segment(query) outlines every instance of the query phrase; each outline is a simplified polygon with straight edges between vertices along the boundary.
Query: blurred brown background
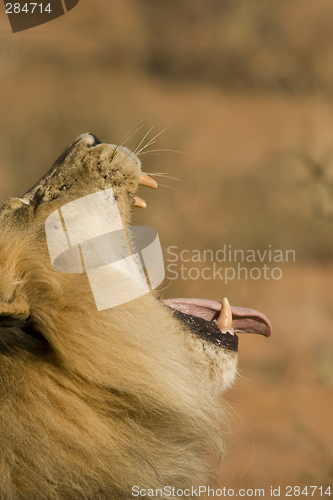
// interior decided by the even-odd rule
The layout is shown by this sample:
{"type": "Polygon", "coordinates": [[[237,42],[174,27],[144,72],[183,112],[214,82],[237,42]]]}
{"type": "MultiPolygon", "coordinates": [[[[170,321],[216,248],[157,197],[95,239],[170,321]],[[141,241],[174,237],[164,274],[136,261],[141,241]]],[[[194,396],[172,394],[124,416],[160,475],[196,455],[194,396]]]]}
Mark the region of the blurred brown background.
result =
{"type": "MultiPolygon", "coordinates": [[[[156,177],[163,185],[157,192],[141,188],[139,194],[149,203],[146,211],[137,212],[135,223],[149,225],[158,230],[166,259],[168,245],[184,249],[221,249],[225,243],[235,249],[295,249],[296,262],[276,264],[284,271],[281,279],[233,280],[226,284],[219,279],[165,280],[165,297],[186,296],[221,300],[226,294],[232,304],[259,309],[270,317],[275,335],[269,340],[254,335],[240,337],[240,375],[236,387],[227,394],[234,428],[233,451],[226,473],[226,486],[244,488],[317,485],[327,487],[333,480],[333,353],[332,349],[333,245],[333,3],[329,0],[127,0],[82,0],[70,13],[46,25],[13,35],[2,3],[0,7],[0,152],[0,199],[21,195],[47,171],[66,145],[83,132],[94,132],[102,141],[118,143],[132,127],[142,127],[125,145],[134,150],[150,128],[154,127],[142,145],[168,127],[140,157],[145,171],[180,178],[156,177]]],[[[212,267],[212,263],[188,263],[188,267],[212,267]]]]}

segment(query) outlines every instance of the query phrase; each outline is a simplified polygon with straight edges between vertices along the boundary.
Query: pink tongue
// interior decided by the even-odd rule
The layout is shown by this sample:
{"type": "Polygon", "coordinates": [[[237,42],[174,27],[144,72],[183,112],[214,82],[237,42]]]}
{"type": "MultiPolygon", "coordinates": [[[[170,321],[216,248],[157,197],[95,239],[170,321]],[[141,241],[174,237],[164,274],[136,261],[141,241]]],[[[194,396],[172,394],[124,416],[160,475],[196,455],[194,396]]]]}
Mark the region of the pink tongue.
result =
{"type": "MultiPolygon", "coordinates": [[[[246,308],[231,306],[233,321],[233,327],[235,332],[255,333],[270,337],[272,332],[272,328],[269,319],[262,313],[255,310],[246,308]]],[[[216,301],[205,299],[178,298],[163,300],[162,302],[171,307],[186,314],[188,314],[202,318],[210,322],[219,316],[221,310],[222,304],[216,301]]]]}

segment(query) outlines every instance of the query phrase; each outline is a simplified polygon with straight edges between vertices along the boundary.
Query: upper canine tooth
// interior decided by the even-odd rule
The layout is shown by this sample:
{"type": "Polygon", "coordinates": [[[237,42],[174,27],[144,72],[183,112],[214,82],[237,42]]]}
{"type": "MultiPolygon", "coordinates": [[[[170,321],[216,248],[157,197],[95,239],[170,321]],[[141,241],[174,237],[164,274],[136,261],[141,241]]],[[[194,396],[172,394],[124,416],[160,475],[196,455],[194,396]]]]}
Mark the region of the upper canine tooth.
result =
{"type": "Polygon", "coordinates": [[[134,202],[133,206],[135,207],[146,208],[147,206],[146,202],[144,200],[137,196],[134,196],[134,202]]]}
{"type": "Polygon", "coordinates": [[[221,311],[219,316],[216,320],[216,322],[218,326],[221,331],[228,331],[233,334],[232,323],[232,313],[231,308],[229,302],[227,298],[223,298],[222,306],[221,311]]]}
{"type": "Polygon", "coordinates": [[[146,174],[141,174],[139,180],[139,184],[145,186],[153,188],[157,188],[158,187],[158,183],[156,181],[146,174]]]}

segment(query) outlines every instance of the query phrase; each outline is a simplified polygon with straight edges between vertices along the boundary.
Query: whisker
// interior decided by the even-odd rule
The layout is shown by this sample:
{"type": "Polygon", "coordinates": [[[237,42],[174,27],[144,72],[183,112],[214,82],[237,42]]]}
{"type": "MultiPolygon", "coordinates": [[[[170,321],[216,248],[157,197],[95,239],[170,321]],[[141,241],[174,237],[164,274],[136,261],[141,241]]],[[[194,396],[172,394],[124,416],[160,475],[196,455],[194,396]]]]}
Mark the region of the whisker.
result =
{"type": "Polygon", "coordinates": [[[253,383],[253,380],[250,379],[244,376],[239,373],[237,374],[237,378],[239,378],[243,380],[244,381],[251,383],[253,383]]]}
{"type": "Polygon", "coordinates": [[[151,141],[153,142],[148,143],[136,153],[137,155],[138,156],[143,154],[145,154],[141,152],[144,151],[144,149],[150,145],[152,145],[156,143],[156,141],[151,141]]]}
{"type": "Polygon", "coordinates": [[[152,156],[156,156],[156,153],[148,151],[145,151],[139,154],[137,154],[137,156],[141,156],[145,154],[151,154],[152,156]]]}
{"type": "Polygon", "coordinates": [[[165,173],[154,173],[142,172],[145,173],[147,175],[154,177],[154,176],[167,178],[178,181],[180,181],[182,180],[168,175],[165,173]]]}
{"type": "Polygon", "coordinates": [[[125,135],[122,140],[120,144],[123,145],[129,140],[133,137],[134,134],[144,126],[144,124],[143,124],[139,127],[131,134],[132,130],[136,128],[138,125],[144,121],[148,120],[152,115],[148,115],[148,116],[140,120],[132,127],[130,129],[125,135]],[[127,136],[131,133],[130,137],[127,136]]]}
{"type": "MultiPolygon", "coordinates": [[[[167,127],[153,137],[148,142],[139,152],[139,154],[145,149],[154,143],[156,138],[158,137],[170,127],[167,127]]],[[[142,142],[143,141],[141,141],[140,146],[142,142]]],[[[137,152],[137,149],[136,150],[137,152]]]]}
{"type": "MultiPolygon", "coordinates": [[[[186,153],[182,151],[173,150],[169,149],[159,149],[143,151],[148,147],[156,143],[155,139],[168,129],[169,127],[165,128],[153,137],[143,146],[142,145],[154,127],[153,125],[144,136],[137,146],[133,152],[118,165],[117,170],[134,157],[137,156],[137,157],[144,154],[151,154],[155,152],[172,152],[184,154],[186,153]]],[[[144,126],[142,125],[131,134],[130,133],[134,127],[126,134],[121,144],[122,146],[125,141],[129,140],[139,130],[144,126]]],[[[163,176],[170,179],[179,181],[181,180],[167,175],[163,173],[152,173],[147,175],[158,176],[163,176]]],[[[175,190],[177,190],[173,188],[165,185],[161,185],[161,186],[175,190]]],[[[118,145],[115,150],[112,160],[119,147],[118,145]]]]}
{"type": "Polygon", "coordinates": [[[186,152],[182,151],[175,150],[169,149],[154,149],[156,150],[151,150],[142,152],[137,154],[137,156],[150,153],[161,152],[170,152],[183,154],[187,154],[186,152]]]}
{"type": "Polygon", "coordinates": [[[177,189],[167,185],[161,184],[159,182],[158,186],[159,184],[159,187],[165,187],[172,190],[177,191],[177,189]]]}
{"type": "Polygon", "coordinates": [[[153,125],[144,136],[143,138],[135,149],[134,152],[136,154],[138,150],[146,138],[153,129],[154,127],[153,125]]]}
{"type": "Polygon", "coordinates": [[[126,163],[126,162],[131,160],[136,154],[138,149],[152,130],[153,130],[154,126],[152,126],[144,136],[137,147],[135,149],[133,152],[131,152],[130,156],[123,161],[118,167],[118,169],[126,163]]]}
{"type": "MultiPolygon", "coordinates": [[[[118,146],[117,144],[112,154],[110,159],[110,163],[112,163],[113,159],[114,159],[119,148],[119,144],[118,146]]],[[[119,170],[119,165],[115,170],[115,171],[119,170]]]]}
{"type": "Polygon", "coordinates": [[[121,141],[120,145],[123,146],[140,130],[144,127],[144,124],[142,124],[142,125],[138,127],[128,136],[129,132],[125,135],[121,141]]]}
{"type": "Polygon", "coordinates": [[[166,290],[171,286],[172,282],[171,280],[170,282],[166,287],[162,288],[158,288],[159,293],[160,292],[166,290]]]}

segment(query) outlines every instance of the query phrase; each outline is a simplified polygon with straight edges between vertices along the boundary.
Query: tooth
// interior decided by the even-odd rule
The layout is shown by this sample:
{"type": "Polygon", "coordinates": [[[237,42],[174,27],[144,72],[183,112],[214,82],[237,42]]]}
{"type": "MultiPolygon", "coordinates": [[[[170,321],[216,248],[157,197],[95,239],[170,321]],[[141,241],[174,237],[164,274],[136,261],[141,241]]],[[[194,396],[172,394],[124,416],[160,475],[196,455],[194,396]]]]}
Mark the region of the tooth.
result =
{"type": "Polygon", "coordinates": [[[224,331],[228,331],[233,334],[232,321],[232,313],[231,308],[229,302],[227,298],[223,298],[222,306],[220,314],[216,321],[217,324],[219,328],[222,332],[224,331]]]}
{"type": "Polygon", "coordinates": [[[134,196],[134,202],[133,206],[136,207],[142,208],[146,208],[147,205],[145,201],[139,197],[138,196],[134,196]]]}
{"type": "Polygon", "coordinates": [[[158,183],[156,181],[146,174],[141,174],[139,180],[139,184],[145,186],[150,187],[155,189],[158,187],[158,183]]]}

